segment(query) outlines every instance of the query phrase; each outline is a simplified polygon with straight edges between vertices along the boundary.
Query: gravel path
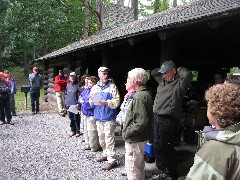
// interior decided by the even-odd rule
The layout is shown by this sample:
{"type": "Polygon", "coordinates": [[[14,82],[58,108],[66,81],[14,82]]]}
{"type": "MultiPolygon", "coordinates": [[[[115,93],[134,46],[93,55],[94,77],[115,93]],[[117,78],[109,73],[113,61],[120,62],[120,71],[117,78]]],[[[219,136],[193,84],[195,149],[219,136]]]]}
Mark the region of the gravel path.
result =
{"type": "MultiPolygon", "coordinates": [[[[93,180],[97,179],[114,180],[126,179],[126,177],[120,175],[124,170],[124,143],[121,137],[116,137],[116,146],[118,158],[118,167],[109,171],[100,170],[103,163],[99,163],[95,161],[96,153],[88,151],[80,150],[82,136],[78,138],[74,137],[69,137],[70,130],[69,123],[69,119],[66,117],[60,117],[56,112],[50,111],[45,111],[40,114],[32,115],[27,112],[20,114],[16,117],[13,118],[14,126],[9,125],[7,124],[0,126],[0,180],[44,179],[70,179],[68,180],[76,179],[93,180]]],[[[151,172],[147,172],[148,176],[151,177],[151,172]]]]}

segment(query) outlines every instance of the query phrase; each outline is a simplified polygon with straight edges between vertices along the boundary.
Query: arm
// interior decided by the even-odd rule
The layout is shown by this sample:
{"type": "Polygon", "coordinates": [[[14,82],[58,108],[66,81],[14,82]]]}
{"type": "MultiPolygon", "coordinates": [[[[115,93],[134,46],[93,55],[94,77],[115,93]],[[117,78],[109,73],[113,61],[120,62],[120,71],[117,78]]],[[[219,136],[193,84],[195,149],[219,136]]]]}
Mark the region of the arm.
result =
{"type": "Polygon", "coordinates": [[[179,66],[178,71],[180,77],[181,83],[181,89],[183,94],[185,94],[190,86],[191,84],[192,75],[191,71],[189,71],[184,67],[180,67],[179,66]]]}
{"type": "Polygon", "coordinates": [[[152,69],[151,74],[158,83],[161,83],[163,80],[162,76],[160,75],[162,74],[157,72],[161,69],[159,68],[157,68],[153,70],[152,69]]]}
{"type": "Polygon", "coordinates": [[[35,76],[32,72],[32,74],[29,74],[30,87],[31,86],[33,86],[34,78],[35,80],[35,76]]]}
{"type": "Polygon", "coordinates": [[[189,172],[186,178],[188,180],[202,179],[206,180],[219,179],[225,179],[225,178],[212,168],[208,163],[204,161],[197,155],[195,155],[194,162],[194,163],[189,172]]]}
{"type": "Polygon", "coordinates": [[[115,84],[113,84],[113,87],[110,93],[112,93],[112,99],[108,100],[107,101],[107,106],[112,109],[115,109],[119,106],[120,102],[120,97],[119,92],[115,84]]]}

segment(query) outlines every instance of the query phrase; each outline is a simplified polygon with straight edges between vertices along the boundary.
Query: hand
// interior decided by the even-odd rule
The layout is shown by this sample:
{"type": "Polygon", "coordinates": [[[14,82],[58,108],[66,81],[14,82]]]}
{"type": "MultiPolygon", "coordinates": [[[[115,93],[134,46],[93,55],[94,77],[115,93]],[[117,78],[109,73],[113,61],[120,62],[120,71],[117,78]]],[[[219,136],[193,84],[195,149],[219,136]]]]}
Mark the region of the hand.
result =
{"type": "Polygon", "coordinates": [[[101,100],[98,104],[99,106],[103,106],[107,105],[107,101],[103,100],[101,100]]]}

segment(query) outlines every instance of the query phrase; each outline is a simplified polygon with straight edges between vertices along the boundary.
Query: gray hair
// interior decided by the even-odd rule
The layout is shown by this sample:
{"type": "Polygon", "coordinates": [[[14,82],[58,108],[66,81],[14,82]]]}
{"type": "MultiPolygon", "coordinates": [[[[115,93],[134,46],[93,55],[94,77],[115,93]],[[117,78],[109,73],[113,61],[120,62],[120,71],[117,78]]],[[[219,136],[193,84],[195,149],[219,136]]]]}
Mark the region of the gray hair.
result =
{"type": "Polygon", "coordinates": [[[136,68],[132,69],[132,70],[128,72],[128,78],[132,80],[136,83],[138,83],[140,85],[145,85],[147,83],[148,79],[147,73],[144,69],[140,68],[136,68]]]}

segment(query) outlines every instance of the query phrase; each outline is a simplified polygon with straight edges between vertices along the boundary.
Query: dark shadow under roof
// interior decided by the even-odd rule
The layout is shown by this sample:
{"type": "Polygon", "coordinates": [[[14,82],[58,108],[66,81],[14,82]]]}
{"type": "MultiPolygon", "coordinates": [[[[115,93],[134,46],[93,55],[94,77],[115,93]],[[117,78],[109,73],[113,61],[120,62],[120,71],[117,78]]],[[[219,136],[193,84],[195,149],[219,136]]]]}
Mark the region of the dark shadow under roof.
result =
{"type": "Polygon", "coordinates": [[[64,55],[78,50],[96,46],[99,45],[139,35],[170,28],[175,27],[179,27],[200,22],[206,20],[212,19],[218,17],[225,17],[230,16],[234,14],[240,14],[240,0],[201,0],[172,8],[164,11],[144,18],[124,25],[108,31],[103,32],[93,35],[88,38],[75,42],[67,46],[55,51],[37,59],[37,60],[41,60],[50,59],[64,55]]]}

